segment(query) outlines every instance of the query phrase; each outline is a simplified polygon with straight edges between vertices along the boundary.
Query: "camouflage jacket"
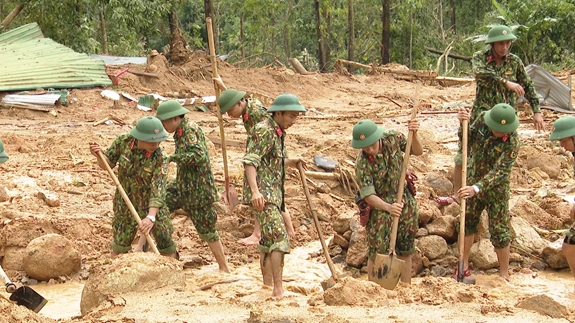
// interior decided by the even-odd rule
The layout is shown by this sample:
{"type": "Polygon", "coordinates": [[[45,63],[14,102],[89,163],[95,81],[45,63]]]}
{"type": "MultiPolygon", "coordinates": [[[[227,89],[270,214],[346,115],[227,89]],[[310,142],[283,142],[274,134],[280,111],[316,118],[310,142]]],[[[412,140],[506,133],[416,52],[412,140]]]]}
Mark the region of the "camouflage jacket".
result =
{"type": "Polygon", "coordinates": [[[245,130],[249,134],[255,125],[264,120],[272,118],[270,113],[268,113],[259,100],[255,99],[248,99],[246,107],[246,112],[243,114],[242,118],[245,130]]]}
{"type": "MultiPolygon", "coordinates": [[[[404,152],[407,145],[406,136],[395,131],[385,131],[381,138],[382,146],[382,153],[372,156],[362,151],[360,151],[356,159],[355,174],[358,184],[360,188],[359,193],[361,199],[373,194],[377,195],[388,203],[394,203],[396,198],[403,160],[404,152]]],[[[404,188],[404,197],[408,189],[404,188]]]]}
{"type": "Polygon", "coordinates": [[[478,108],[483,111],[491,109],[495,105],[499,103],[506,103],[515,107],[517,99],[516,93],[507,89],[502,81],[505,79],[519,84],[525,89],[525,97],[528,101],[534,113],[540,112],[540,107],[539,98],[535,90],[534,84],[526,71],[522,61],[518,56],[510,53],[503,58],[500,66],[496,66],[495,60],[490,50],[475,53],[472,60],[473,70],[475,74],[476,86],[476,97],[473,108],[478,108]]]}
{"type": "MultiPolygon", "coordinates": [[[[105,156],[110,160],[112,168],[118,165],[118,179],[134,207],[140,213],[146,214],[149,207],[157,207],[161,208],[165,204],[166,184],[168,169],[167,157],[162,148],[157,149],[152,153],[137,148],[137,140],[129,134],[122,134],[116,138],[105,152],[105,156]]],[[[115,191],[114,204],[118,203],[119,208],[123,209],[127,207],[118,190],[115,191]]]]}
{"type": "MultiPolygon", "coordinates": [[[[284,158],[288,158],[286,149],[284,143],[285,133],[273,119],[269,118],[255,125],[251,132],[248,135],[248,141],[246,150],[246,154],[243,158],[243,164],[255,166],[257,177],[256,181],[260,192],[264,197],[267,203],[272,203],[284,211],[284,189],[285,171],[284,158]]],[[[251,205],[252,194],[244,172],[244,179],[242,199],[243,204],[251,205]]]]}
{"type": "MultiPolygon", "coordinates": [[[[469,126],[469,154],[470,158],[468,166],[468,185],[477,185],[481,191],[500,188],[504,185],[509,185],[511,169],[515,162],[520,146],[520,142],[518,133],[514,132],[503,138],[498,138],[493,135],[491,130],[484,122],[485,112],[469,126]]],[[[462,131],[460,126],[459,134],[461,139],[462,131]]]]}
{"type": "Polygon", "coordinates": [[[214,177],[211,167],[209,155],[204,134],[199,125],[184,118],[174,133],[175,147],[175,153],[169,157],[169,160],[177,163],[177,175],[176,180],[178,189],[182,192],[188,192],[193,205],[200,206],[208,205],[216,201],[218,195],[214,177]]]}

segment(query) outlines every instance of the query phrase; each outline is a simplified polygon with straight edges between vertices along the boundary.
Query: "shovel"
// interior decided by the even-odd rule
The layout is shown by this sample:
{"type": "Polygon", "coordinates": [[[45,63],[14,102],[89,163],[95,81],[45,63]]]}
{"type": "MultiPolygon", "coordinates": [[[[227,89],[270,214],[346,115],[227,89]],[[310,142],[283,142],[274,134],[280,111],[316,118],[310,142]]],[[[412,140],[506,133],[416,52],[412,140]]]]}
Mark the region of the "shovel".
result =
{"type": "MultiPolygon", "coordinates": [[[[117,187],[117,188],[128,207],[135,221],[137,222],[138,226],[141,224],[141,220],[138,214],[126,193],[121,184],[114,173],[101,151],[98,151],[98,157],[104,164],[107,171],[113,180],[117,187]]],[[[155,254],[160,254],[154,242],[149,234],[146,234],[146,239],[150,247],[155,254]]]]}
{"type": "Polygon", "coordinates": [[[332,275],[328,280],[322,282],[322,288],[325,290],[329,288],[334,286],[339,280],[339,276],[336,271],[326,245],[321,227],[318,220],[317,216],[313,207],[311,197],[308,188],[306,180],[305,172],[301,163],[302,162],[298,162],[297,165],[299,171],[302,184],[313,219],[318,235],[327,263],[332,275]]]}
{"type": "MultiPolygon", "coordinates": [[[[222,116],[217,101],[220,95],[220,88],[214,83],[215,94],[216,98],[216,104],[220,134],[224,167],[225,188],[224,191],[224,201],[232,210],[239,202],[234,185],[230,183],[227,158],[226,143],[222,116]]],[[[208,39],[212,69],[212,74],[213,78],[218,78],[217,65],[215,54],[214,40],[213,37],[212,21],[210,17],[207,17],[206,20],[208,39]]]]}
{"type": "MultiPolygon", "coordinates": [[[[458,242],[459,262],[456,277],[455,277],[457,281],[467,284],[475,284],[476,281],[475,278],[465,277],[464,259],[463,258],[464,251],[465,229],[466,201],[466,199],[461,198],[460,201],[460,219],[459,223],[460,229],[458,237],[458,242]]],[[[468,138],[468,120],[462,120],[462,164],[461,187],[465,187],[467,183],[466,184],[467,174],[467,160],[468,138]]]]}
{"type": "Polygon", "coordinates": [[[10,281],[10,280],[1,267],[0,268],[0,276],[5,283],[7,293],[11,293],[10,300],[15,301],[17,305],[23,306],[37,313],[45,306],[48,301],[34,290],[28,286],[24,286],[17,288],[15,284],[10,281]]]}
{"type": "MultiPolygon", "coordinates": [[[[392,291],[396,286],[400,278],[403,266],[405,262],[397,257],[395,249],[399,221],[399,217],[393,217],[393,222],[390,240],[388,255],[378,254],[376,255],[372,272],[368,272],[368,279],[375,282],[384,288],[392,291]]],[[[410,157],[411,147],[413,140],[414,131],[409,131],[403,160],[401,173],[397,192],[396,201],[402,201],[405,184],[405,178],[410,157]]],[[[411,119],[415,119],[419,102],[420,83],[417,83],[416,88],[415,101],[411,113],[411,119]]]]}

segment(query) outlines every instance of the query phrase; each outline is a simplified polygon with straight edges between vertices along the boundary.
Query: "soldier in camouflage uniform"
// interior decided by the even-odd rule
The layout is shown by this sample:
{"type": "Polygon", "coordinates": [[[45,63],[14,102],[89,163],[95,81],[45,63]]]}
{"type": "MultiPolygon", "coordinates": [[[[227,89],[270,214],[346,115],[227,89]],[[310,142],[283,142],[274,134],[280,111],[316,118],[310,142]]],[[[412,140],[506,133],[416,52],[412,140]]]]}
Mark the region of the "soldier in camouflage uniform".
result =
{"type": "MultiPolygon", "coordinates": [[[[154,117],[145,117],[140,119],[130,133],[118,136],[104,153],[105,161],[98,159],[98,165],[105,170],[104,161],[112,168],[118,165],[118,179],[137,212],[142,220],[139,228],[122,196],[117,189],[113,201],[114,216],[112,225],[113,231],[112,247],[113,255],[129,252],[132,248],[132,243],[137,231],[144,235],[151,231],[156,241],[159,252],[163,255],[175,257],[176,244],[171,238],[173,226],[164,202],[167,176],[167,160],[164,151],[159,147],[159,143],[167,139],[168,135],[162,126],[161,121],[154,117]]],[[[90,151],[96,157],[101,149],[97,143],[90,143],[90,151]]]]}
{"type": "MultiPolygon", "coordinates": [[[[500,274],[505,280],[509,280],[508,269],[509,265],[510,245],[512,238],[509,225],[510,217],[509,207],[510,189],[510,175],[511,169],[515,162],[520,145],[519,136],[516,130],[519,125],[519,120],[513,107],[504,103],[500,103],[480,115],[469,127],[469,153],[470,157],[467,182],[473,184],[459,189],[458,194],[460,198],[468,199],[465,220],[464,258],[465,277],[470,275],[468,262],[470,250],[473,244],[475,235],[478,231],[478,226],[482,212],[485,208],[488,214],[490,239],[494,247],[498,258],[500,274]]],[[[463,109],[457,114],[460,121],[471,118],[468,109],[463,109]]],[[[460,137],[463,130],[460,128],[460,137]]]]}
{"type": "Polygon", "coordinates": [[[287,93],[277,97],[268,112],[272,113],[272,117],[257,124],[248,135],[246,154],[243,159],[245,170],[242,203],[252,206],[254,215],[261,229],[261,238],[259,242],[260,256],[260,264],[264,285],[273,286],[273,297],[283,297],[282,279],[284,254],[290,251],[289,238],[280,212],[285,210],[284,192],[285,166],[296,167],[297,163],[301,162],[305,169],[305,163],[299,158],[288,159],[284,140],[286,135],[285,130],[294,125],[299,114],[306,111],[296,96],[287,93]]]}
{"type": "Polygon", "coordinates": [[[157,118],[161,120],[164,127],[168,133],[174,133],[175,153],[168,157],[168,161],[177,163],[177,175],[176,179],[168,183],[167,188],[166,204],[171,212],[181,208],[189,215],[201,239],[207,242],[210,249],[217,261],[220,271],[229,272],[222,244],[216,228],[217,214],[214,203],[217,199],[217,191],[204,135],[200,127],[194,122],[185,118],[185,114],[190,113],[188,109],[183,108],[179,102],[174,100],[170,100],[161,103],[157,110],[157,118]]]}
{"type": "MultiPolygon", "coordinates": [[[[539,99],[532,81],[526,71],[522,61],[519,57],[509,52],[512,42],[517,39],[508,26],[494,26],[489,32],[486,43],[490,45],[489,49],[475,53],[472,60],[473,70],[475,74],[476,86],[476,96],[471,113],[470,125],[483,113],[498,103],[506,103],[514,107],[518,98],[524,96],[532,108],[534,125],[537,130],[544,130],[545,123],[541,113],[539,99]]],[[[454,193],[458,190],[461,185],[461,141],[455,158],[454,177],[454,193]]],[[[438,197],[435,201],[442,206],[447,205],[456,201],[456,196],[438,197]]]]}
{"type": "Polygon", "coordinates": [[[4,148],[3,142],[0,139],[0,163],[2,163],[6,162],[9,158],[9,157],[4,148]]]}
{"type": "MultiPolygon", "coordinates": [[[[233,89],[228,89],[222,92],[218,100],[218,104],[222,115],[226,113],[233,118],[241,118],[242,121],[247,134],[250,134],[254,126],[260,122],[272,118],[269,112],[265,109],[260,101],[256,99],[244,99],[246,92],[240,91],[233,89]]],[[[239,240],[238,242],[245,245],[257,245],[261,237],[261,231],[258,222],[256,221],[253,233],[249,237],[239,240]]],[[[289,213],[286,206],[285,212],[281,212],[289,236],[291,237],[295,236],[295,234],[289,213]]],[[[220,83],[216,82],[216,83],[225,88],[220,78],[220,83]]]]}
{"type": "MultiPolygon", "coordinates": [[[[553,125],[553,131],[548,139],[553,140],[558,140],[564,149],[573,153],[575,152],[575,116],[563,116],[555,121],[553,125]]],[[[573,222],[567,232],[563,242],[562,249],[567,260],[571,271],[575,278],[575,222],[573,222]]],[[[571,220],[575,219],[575,205],[573,205],[570,211],[571,220]]]]}
{"type": "MultiPolygon", "coordinates": [[[[396,201],[398,187],[400,178],[404,154],[407,144],[406,136],[395,131],[385,131],[383,127],[377,126],[372,120],[362,120],[355,125],[353,129],[352,147],[361,150],[357,156],[355,169],[357,181],[359,185],[359,197],[373,207],[366,226],[368,250],[368,271],[372,273],[376,254],[388,254],[393,217],[399,217],[398,233],[396,243],[396,252],[399,258],[405,261],[401,275],[401,281],[411,283],[411,255],[415,252],[414,239],[419,226],[419,219],[416,199],[405,185],[403,196],[403,201],[396,201]]],[[[417,134],[419,123],[417,119],[408,120],[408,131],[414,131],[413,141],[411,149],[412,154],[420,156],[423,152],[423,148],[417,134]]]]}

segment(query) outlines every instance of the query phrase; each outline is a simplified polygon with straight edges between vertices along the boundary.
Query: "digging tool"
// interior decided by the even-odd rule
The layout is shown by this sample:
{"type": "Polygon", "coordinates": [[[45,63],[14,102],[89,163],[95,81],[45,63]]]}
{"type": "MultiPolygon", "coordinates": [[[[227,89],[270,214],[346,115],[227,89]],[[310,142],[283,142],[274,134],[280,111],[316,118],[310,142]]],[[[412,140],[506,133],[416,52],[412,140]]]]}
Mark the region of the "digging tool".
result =
{"type": "MultiPolygon", "coordinates": [[[[405,261],[398,258],[395,249],[399,221],[399,217],[393,217],[393,222],[390,240],[388,255],[378,254],[376,255],[372,271],[368,273],[368,279],[375,282],[386,289],[393,290],[396,286],[400,278],[405,261]]],[[[405,150],[403,160],[396,199],[398,202],[402,200],[405,184],[405,179],[409,162],[414,133],[409,131],[405,150]]],[[[419,103],[420,83],[417,83],[414,104],[411,113],[411,119],[415,119],[419,103]]]]}
{"type": "MultiPolygon", "coordinates": [[[[225,188],[224,193],[224,201],[232,210],[239,202],[234,185],[230,183],[228,168],[226,145],[222,114],[218,104],[217,109],[218,121],[219,125],[221,142],[224,167],[225,188]]],[[[212,24],[211,17],[207,17],[206,20],[208,39],[212,69],[212,74],[213,78],[219,78],[215,53],[212,24]]],[[[214,81],[214,85],[216,100],[216,105],[220,95],[220,88],[214,81]]]]}
{"type": "MultiPolygon", "coordinates": [[[[105,158],[101,151],[98,151],[98,157],[104,164],[107,171],[113,180],[117,187],[123,199],[127,205],[135,221],[137,222],[138,226],[141,224],[141,220],[138,214],[126,193],[121,184],[108,163],[105,158]]],[[[150,247],[155,254],[160,254],[152,238],[149,234],[146,234],[146,239],[150,247]]]]}
{"type": "Polygon", "coordinates": [[[10,300],[15,301],[17,305],[23,306],[37,313],[45,306],[48,301],[34,290],[27,286],[22,286],[17,289],[15,284],[11,282],[9,278],[0,265],[0,276],[3,280],[5,284],[7,293],[11,293],[10,300]]]}
{"type": "MultiPolygon", "coordinates": [[[[460,200],[460,209],[461,207],[459,223],[460,229],[458,237],[458,242],[459,262],[457,270],[456,279],[459,283],[460,282],[467,284],[475,284],[476,281],[475,278],[465,277],[464,259],[463,256],[464,252],[465,230],[466,201],[467,200],[462,198],[460,200]]],[[[465,187],[467,185],[466,181],[467,177],[467,161],[468,139],[468,120],[462,120],[462,160],[461,183],[461,187],[465,187]]]]}
{"type": "Polygon", "coordinates": [[[318,220],[317,216],[313,207],[311,197],[308,188],[304,169],[302,163],[298,162],[297,166],[299,170],[300,175],[302,184],[313,219],[318,235],[327,263],[333,277],[331,277],[322,283],[322,288],[325,290],[329,288],[334,286],[339,280],[339,276],[335,269],[326,245],[321,227],[318,220]]]}

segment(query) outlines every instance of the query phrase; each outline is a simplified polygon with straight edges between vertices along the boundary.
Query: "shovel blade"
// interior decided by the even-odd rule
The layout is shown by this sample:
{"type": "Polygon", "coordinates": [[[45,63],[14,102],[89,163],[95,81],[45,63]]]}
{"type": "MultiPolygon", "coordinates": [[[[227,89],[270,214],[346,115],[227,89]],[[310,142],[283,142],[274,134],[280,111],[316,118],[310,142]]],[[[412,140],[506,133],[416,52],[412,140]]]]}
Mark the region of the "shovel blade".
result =
{"type": "Polygon", "coordinates": [[[387,255],[377,254],[374,263],[373,270],[370,272],[368,272],[368,279],[378,284],[384,288],[389,290],[393,290],[397,285],[400,278],[401,274],[405,261],[398,258],[395,254],[387,255]]]}
{"type": "Polygon", "coordinates": [[[24,306],[29,309],[37,313],[42,309],[47,302],[47,300],[30,287],[26,286],[22,286],[17,289],[14,293],[12,293],[9,299],[16,302],[19,305],[24,306]]]}
{"type": "Polygon", "coordinates": [[[233,184],[229,184],[227,190],[225,190],[223,195],[225,204],[229,206],[230,210],[240,203],[238,197],[237,193],[233,184]]]}

